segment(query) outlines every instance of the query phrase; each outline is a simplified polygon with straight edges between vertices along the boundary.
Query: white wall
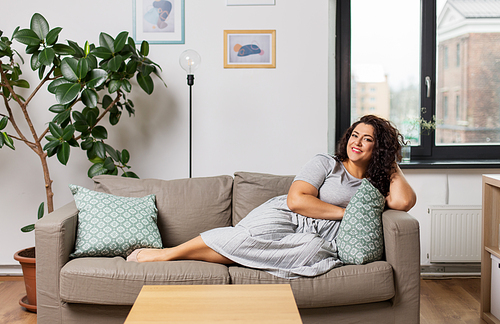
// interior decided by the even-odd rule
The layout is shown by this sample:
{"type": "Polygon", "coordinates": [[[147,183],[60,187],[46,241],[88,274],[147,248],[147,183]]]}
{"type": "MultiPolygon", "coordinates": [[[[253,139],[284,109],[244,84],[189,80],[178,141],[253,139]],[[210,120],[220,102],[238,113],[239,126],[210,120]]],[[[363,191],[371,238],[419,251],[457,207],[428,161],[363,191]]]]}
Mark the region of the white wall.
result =
{"type": "MultiPolygon", "coordinates": [[[[316,152],[327,152],[328,84],[328,0],[315,0],[313,5],[306,5],[300,0],[277,0],[274,7],[227,7],[224,0],[186,0],[186,45],[151,45],[150,57],[162,66],[167,89],[157,82],[154,94],[148,98],[137,86],[132,96],[137,110],[136,116],[130,119],[124,115],[120,124],[110,131],[111,142],[119,149],[126,148],[131,152],[133,170],[143,178],[174,179],[188,177],[188,91],[185,74],[177,62],[181,52],[189,48],[197,50],[202,57],[202,64],[197,71],[193,95],[193,176],[208,176],[233,173],[238,170],[285,174],[295,174],[316,152]],[[231,29],[275,29],[277,33],[277,69],[223,69],[223,31],[231,29]]],[[[18,142],[15,153],[6,148],[0,150],[0,255],[0,265],[16,264],[12,257],[15,251],[34,244],[34,233],[25,234],[20,232],[21,227],[34,221],[38,204],[45,199],[41,169],[37,157],[18,142]]],[[[122,30],[132,31],[132,2],[120,0],[90,0],[83,2],[57,0],[47,1],[25,0],[22,6],[28,10],[21,10],[15,1],[3,2],[2,11],[14,13],[3,17],[0,27],[9,38],[16,26],[27,27],[33,13],[38,12],[45,16],[52,27],[64,27],[59,40],[70,39],[83,44],[86,39],[97,44],[99,32],[104,31],[115,37],[122,30]]],[[[421,223],[422,263],[427,263],[426,255],[430,249],[430,218],[426,212],[428,204],[481,204],[481,173],[499,173],[500,170],[405,170],[409,181],[418,193],[418,203],[410,212],[421,223]]],[[[89,165],[82,152],[73,151],[68,166],[63,168],[55,159],[50,161],[54,187],[56,208],[73,200],[66,185],[73,183],[92,188],[92,181],[85,176],[89,165]]],[[[41,92],[31,106],[36,124],[40,125],[53,116],[45,110],[55,102],[51,96],[41,92]]],[[[24,66],[24,76],[34,87],[36,78],[30,70],[29,63],[24,66]]],[[[19,46],[19,52],[24,53],[24,47],[19,46]]]]}
{"type": "MultiPolygon", "coordinates": [[[[136,107],[136,116],[130,119],[124,114],[120,123],[110,132],[111,142],[118,149],[127,148],[131,153],[133,170],[143,178],[174,179],[188,177],[188,90],[185,73],[178,64],[179,55],[186,49],[195,49],[202,57],[202,64],[196,72],[193,92],[193,176],[208,176],[233,173],[240,170],[294,175],[316,152],[327,152],[328,56],[328,0],[316,0],[313,5],[306,5],[300,0],[278,0],[275,6],[257,7],[227,7],[224,0],[185,0],[185,45],[150,45],[150,57],[163,68],[163,77],[169,88],[156,83],[154,95],[147,97],[138,86],[131,97],[136,107]],[[223,69],[223,31],[234,29],[276,29],[276,69],[223,69]],[[314,65],[308,64],[314,58],[314,65]]],[[[114,0],[62,1],[25,0],[21,11],[16,1],[2,2],[2,11],[13,13],[2,18],[0,28],[8,38],[16,26],[28,27],[32,13],[39,12],[47,19],[51,27],[64,27],[59,40],[72,39],[82,46],[86,40],[98,44],[98,35],[103,30],[114,37],[123,30],[132,31],[132,1],[114,0]]],[[[37,156],[17,142],[15,153],[6,148],[0,149],[0,219],[2,223],[0,231],[0,265],[16,264],[12,257],[15,251],[34,244],[34,233],[21,233],[19,229],[35,220],[37,207],[45,198],[42,173],[37,156]]],[[[83,153],[73,151],[67,167],[62,167],[55,159],[50,162],[55,194],[55,206],[59,207],[72,200],[67,184],[72,183],[92,188],[92,182],[85,176],[89,165],[83,153]]],[[[39,130],[53,115],[45,110],[56,101],[50,96],[42,92],[29,106],[39,130]]],[[[22,67],[33,88],[37,79],[27,63],[22,67]]],[[[24,46],[18,46],[19,52],[24,53],[24,46]]],[[[2,104],[0,112],[5,112],[2,104]]]]}
{"type": "Polygon", "coordinates": [[[448,170],[404,170],[405,175],[417,195],[417,204],[408,212],[418,219],[420,225],[421,253],[421,264],[431,264],[429,259],[431,243],[431,218],[427,211],[429,205],[482,205],[482,174],[496,174],[500,173],[500,169],[468,169],[464,170],[456,169],[448,170]]]}

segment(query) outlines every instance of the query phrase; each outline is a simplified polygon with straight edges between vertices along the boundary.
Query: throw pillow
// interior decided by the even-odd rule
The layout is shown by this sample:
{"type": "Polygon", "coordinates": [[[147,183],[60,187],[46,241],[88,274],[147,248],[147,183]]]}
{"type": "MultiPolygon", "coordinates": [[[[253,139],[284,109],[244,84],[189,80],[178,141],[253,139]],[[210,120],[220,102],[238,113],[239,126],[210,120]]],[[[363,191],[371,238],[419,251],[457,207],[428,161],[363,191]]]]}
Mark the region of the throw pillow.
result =
{"type": "Polygon", "coordinates": [[[336,241],[338,249],[339,258],[346,264],[354,264],[358,265],[379,260],[382,258],[384,247],[381,215],[385,206],[385,198],[367,179],[363,179],[360,186],[348,204],[345,211],[343,219],[340,225],[339,232],[336,241]]]}
{"type": "Polygon", "coordinates": [[[111,257],[118,256],[127,257],[134,249],[147,247],[162,248],[162,242],[157,225],[157,209],[155,203],[155,195],[149,195],[141,198],[131,197],[123,197],[94,191],[75,185],[69,185],[79,212],[78,217],[77,235],[75,245],[75,251],[69,256],[74,257],[111,257]]]}

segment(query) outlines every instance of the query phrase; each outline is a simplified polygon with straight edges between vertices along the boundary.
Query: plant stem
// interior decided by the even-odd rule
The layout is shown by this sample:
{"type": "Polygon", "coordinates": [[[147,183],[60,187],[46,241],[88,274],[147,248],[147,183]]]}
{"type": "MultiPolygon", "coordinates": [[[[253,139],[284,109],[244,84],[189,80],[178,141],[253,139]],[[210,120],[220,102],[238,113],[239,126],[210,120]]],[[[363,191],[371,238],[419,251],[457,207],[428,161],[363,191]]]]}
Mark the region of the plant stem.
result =
{"type": "Polygon", "coordinates": [[[49,213],[54,210],[52,184],[53,181],[51,180],[47,161],[47,153],[43,151],[43,148],[41,144],[41,138],[38,137],[28,112],[27,107],[29,102],[45,82],[49,81],[49,76],[53,69],[50,71],[31,94],[26,102],[24,102],[19,98],[10,84],[4,71],[0,64],[0,73],[3,84],[9,91],[16,102],[17,102],[23,113],[34,140],[34,142],[29,142],[19,128],[14,118],[8,99],[3,94],[5,107],[9,115],[9,120],[19,137],[11,137],[24,142],[29,147],[38,155],[41,161],[44,177],[46,193],[47,207],[49,213]]]}

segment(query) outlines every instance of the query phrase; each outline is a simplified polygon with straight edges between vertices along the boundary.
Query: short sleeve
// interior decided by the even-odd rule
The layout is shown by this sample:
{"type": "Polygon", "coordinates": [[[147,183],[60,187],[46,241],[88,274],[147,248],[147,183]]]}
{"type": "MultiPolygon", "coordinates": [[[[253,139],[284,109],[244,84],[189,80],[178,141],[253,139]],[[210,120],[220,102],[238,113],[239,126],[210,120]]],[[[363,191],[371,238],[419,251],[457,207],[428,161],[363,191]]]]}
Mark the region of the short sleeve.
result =
{"type": "Polygon", "coordinates": [[[305,164],[301,170],[297,175],[293,181],[304,181],[314,186],[318,190],[323,184],[328,175],[333,171],[337,162],[332,156],[325,154],[318,154],[305,164]]]}

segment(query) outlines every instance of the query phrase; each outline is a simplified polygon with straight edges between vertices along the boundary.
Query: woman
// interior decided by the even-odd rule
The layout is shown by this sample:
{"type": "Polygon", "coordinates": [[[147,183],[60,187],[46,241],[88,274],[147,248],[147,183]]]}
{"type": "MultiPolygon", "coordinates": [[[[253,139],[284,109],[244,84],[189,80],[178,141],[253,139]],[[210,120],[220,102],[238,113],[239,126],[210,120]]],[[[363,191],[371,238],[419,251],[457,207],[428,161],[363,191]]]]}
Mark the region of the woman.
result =
{"type": "Polygon", "coordinates": [[[133,252],[127,260],[139,262],[183,260],[198,260],[226,264],[237,263],[245,266],[264,270],[274,275],[284,278],[296,278],[302,276],[317,276],[343,264],[338,257],[335,241],[346,206],[358,188],[363,178],[367,178],[386,198],[388,208],[407,211],[416,203],[416,195],[404,177],[395,160],[401,158],[400,152],[402,136],[387,120],[371,115],[363,117],[347,130],[340,142],[335,157],[324,154],[319,154],[306,164],[294,180],[287,195],[273,198],[255,209],[234,227],[227,227],[210,230],[191,240],[174,248],[156,249],[140,249],[133,252]]]}

